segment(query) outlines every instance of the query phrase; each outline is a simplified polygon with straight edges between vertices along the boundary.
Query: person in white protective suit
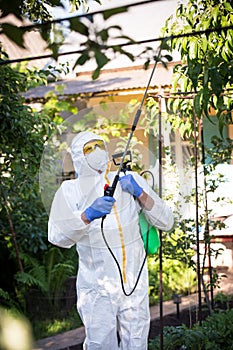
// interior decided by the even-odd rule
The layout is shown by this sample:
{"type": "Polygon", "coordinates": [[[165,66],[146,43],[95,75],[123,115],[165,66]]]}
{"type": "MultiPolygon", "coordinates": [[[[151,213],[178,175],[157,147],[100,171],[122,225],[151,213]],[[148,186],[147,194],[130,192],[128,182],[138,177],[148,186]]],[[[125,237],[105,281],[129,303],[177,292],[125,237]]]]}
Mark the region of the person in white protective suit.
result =
{"type": "Polygon", "coordinates": [[[79,260],[79,266],[77,280],[77,305],[78,311],[85,327],[86,337],[83,347],[87,350],[147,350],[147,343],[150,321],[148,289],[148,273],[146,263],[143,267],[137,287],[131,295],[127,296],[123,293],[119,271],[113,258],[106,246],[101,229],[102,217],[105,217],[103,224],[103,231],[105,238],[120,266],[124,288],[128,294],[133,289],[145,256],[144,244],[141,238],[138,220],[141,208],[149,222],[161,230],[168,231],[173,227],[173,215],[171,210],[158,195],[154,192],[143,178],[135,172],[129,172],[125,175],[120,176],[113,198],[104,195],[104,184],[112,184],[115,174],[109,171],[109,160],[104,141],[97,135],[91,132],[81,132],[73,139],[71,147],[72,158],[77,176],[77,179],[64,181],[56,193],[51,208],[48,231],[48,238],[51,243],[64,248],[69,248],[76,244],[79,260]]]}

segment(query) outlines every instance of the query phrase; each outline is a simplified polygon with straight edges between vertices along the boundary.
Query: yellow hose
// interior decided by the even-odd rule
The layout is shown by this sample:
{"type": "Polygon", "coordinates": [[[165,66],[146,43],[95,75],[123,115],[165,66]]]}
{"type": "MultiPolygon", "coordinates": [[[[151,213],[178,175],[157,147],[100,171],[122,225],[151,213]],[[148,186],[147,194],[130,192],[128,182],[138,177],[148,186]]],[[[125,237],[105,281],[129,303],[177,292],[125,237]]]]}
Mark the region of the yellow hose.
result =
{"type": "MultiPolygon", "coordinates": [[[[124,240],[122,225],[121,224],[119,214],[117,210],[115,203],[113,207],[115,217],[117,222],[118,228],[120,235],[121,246],[122,252],[122,274],[124,285],[126,282],[126,252],[124,240]]],[[[108,175],[110,170],[111,164],[111,162],[109,162],[108,165],[105,175],[105,179],[107,184],[110,185],[110,180],[109,182],[108,175]]]]}

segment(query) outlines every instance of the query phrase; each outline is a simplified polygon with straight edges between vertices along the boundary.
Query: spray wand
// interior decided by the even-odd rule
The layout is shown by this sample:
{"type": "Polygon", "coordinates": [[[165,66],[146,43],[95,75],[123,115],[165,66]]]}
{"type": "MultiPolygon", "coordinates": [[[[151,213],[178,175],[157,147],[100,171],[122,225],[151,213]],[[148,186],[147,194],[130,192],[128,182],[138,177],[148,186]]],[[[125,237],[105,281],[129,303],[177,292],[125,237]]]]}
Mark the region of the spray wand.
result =
{"type": "MultiPolygon", "coordinates": [[[[151,73],[149,80],[139,107],[136,113],[126,146],[122,156],[120,164],[116,175],[111,186],[106,183],[104,190],[104,195],[107,196],[113,197],[117,184],[119,180],[121,170],[125,168],[125,158],[129,153],[128,149],[135,130],[137,126],[141,113],[142,109],[147,93],[149,87],[155,70],[157,65],[158,60],[156,60],[151,73]]],[[[146,249],[146,253],[140,268],[135,284],[130,292],[126,292],[124,285],[124,282],[122,274],[120,265],[114,253],[108,243],[104,234],[104,229],[103,225],[106,215],[102,217],[101,228],[102,236],[106,245],[116,264],[119,272],[121,283],[122,290],[125,296],[129,296],[133,294],[137,286],[147,257],[148,243],[148,233],[147,236],[146,249]]],[[[159,57],[161,52],[161,45],[159,51],[159,57]]]]}
{"type": "MultiPolygon", "coordinates": [[[[157,65],[158,60],[156,60],[154,65],[147,85],[141,102],[139,107],[136,113],[132,126],[128,139],[125,149],[123,153],[119,167],[116,175],[111,186],[107,185],[105,185],[104,191],[104,195],[107,196],[113,197],[117,184],[119,180],[120,173],[122,169],[126,155],[127,155],[130,143],[133,136],[133,134],[136,128],[141,115],[142,109],[151,81],[155,70],[157,65]]],[[[159,49],[158,57],[160,57],[161,49],[161,45],[159,49]]]]}

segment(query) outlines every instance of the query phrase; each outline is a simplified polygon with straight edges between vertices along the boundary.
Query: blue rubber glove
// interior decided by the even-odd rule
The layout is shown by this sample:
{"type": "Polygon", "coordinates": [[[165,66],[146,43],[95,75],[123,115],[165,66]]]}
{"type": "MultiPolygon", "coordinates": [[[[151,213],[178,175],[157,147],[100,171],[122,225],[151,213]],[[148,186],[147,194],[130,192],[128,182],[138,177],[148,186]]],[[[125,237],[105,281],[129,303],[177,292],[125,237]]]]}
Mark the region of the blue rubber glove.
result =
{"type": "Polygon", "coordinates": [[[94,220],[95,219],[100,218],[110,213],[115,200],[113,197],[105,196],[98,198],[93,202],[91,206],[87,208],[84,212],[86,216],[86,217],[90,222],[94,220]]]}
{"type": "Polygon", "coordinates": [[[134,177],[130,174],[124,176],[119,178],[119,181],[123,191],[125,191],[136,197],[136,198],[140,196],[143,190],[137,183],[134,179],[134,177]]]}

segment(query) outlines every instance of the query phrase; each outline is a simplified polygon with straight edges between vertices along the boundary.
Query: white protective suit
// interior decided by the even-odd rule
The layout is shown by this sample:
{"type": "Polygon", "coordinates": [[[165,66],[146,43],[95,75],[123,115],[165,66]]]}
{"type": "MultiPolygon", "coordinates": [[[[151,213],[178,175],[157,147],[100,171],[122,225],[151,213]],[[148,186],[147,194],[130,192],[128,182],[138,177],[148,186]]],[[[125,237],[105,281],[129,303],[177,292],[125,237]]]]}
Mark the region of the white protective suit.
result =
{"type": "MultiPolygon", "coordinates": [[[[107,179],[111,185],[116,174],[111,172],[106,177],[106,173],[101,174],[90,168],[83,153],[83,147],[88,141],[102,138],[90,132],[82,132],[75,137],[72,143],[72,157],[75,169],[78,176],[75,180],[64,181],[55,195],[50,214],[49,223],[48,238],[51,243],[61,247],[68,248],[76,244],[79,260],[79,267],[77,281],[77,303],[78,311],[85,326],[86,337],[83,349],[92,350],[147,350],[147,339],[149,330],[150,320],[148,293],[148,271],[145,263],[137,288],[131,296],[125,296],[122,290],[119,272],[115,262],[104,242],[101,231],[101,219],[95,219],[89,224],[85,224],[81,218],[82,212],[93,203],[96,198],[103,196],[107,179]],[[117,329],[121,340],[118,346],[117,329]]],[[[138,219],[138,214],[141,209],[137,200],[127,192],[122,191],[120,183],[118,182],[114,195],[116,201],[110,214],[104,219],[104,234],[121,267],[122,273],[125,277],[124,286],[128,294],[133,288],[145,255],[144,246],[140,234],[138,219]]],[[[153,225],[162,230],[167,231],[173,227],[173,216],[170,209],[149,186],[145,180],[136,173],[131,172],[135,180],[154,201],[153,208],[149,211],[144,210],[146,217],[153,225]]]]}

